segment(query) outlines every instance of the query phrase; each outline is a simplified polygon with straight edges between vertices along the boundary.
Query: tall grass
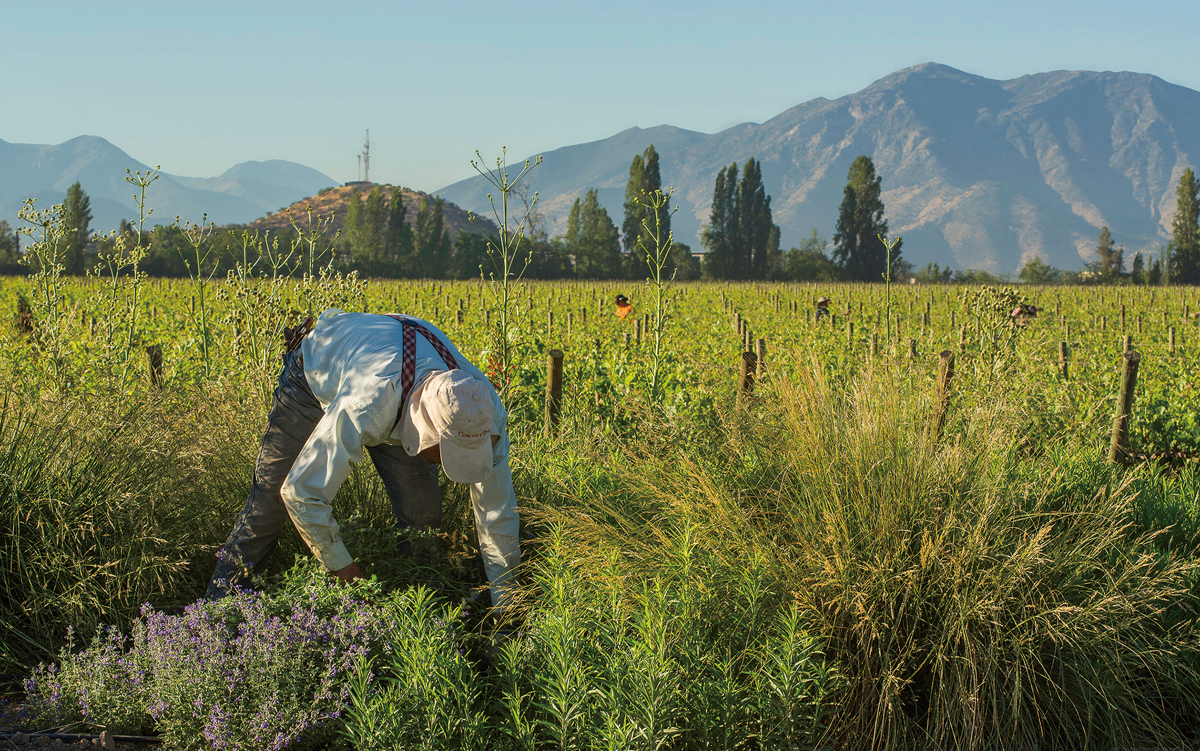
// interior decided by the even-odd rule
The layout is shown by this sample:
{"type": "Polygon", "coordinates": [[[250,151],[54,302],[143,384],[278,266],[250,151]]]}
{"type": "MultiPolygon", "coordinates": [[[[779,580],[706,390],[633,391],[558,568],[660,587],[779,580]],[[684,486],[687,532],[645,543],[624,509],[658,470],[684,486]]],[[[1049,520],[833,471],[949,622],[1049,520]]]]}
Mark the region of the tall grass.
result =
{"type": "Polygon", "coordinates": [[[0,420],[0,565],[4,568],[0,594],[0,673],[12,674],[54,656],[71,626],[86,639],[101,623],[126,623],[146,600],[179,607],[197,592],[225,523],[218,499],[245,495],[248,473],[233,469],[249,465],[243,426],[232,403],[210,398],[190,405],[109,401],[86,396],[54,403],[20,392],[8,393],[0,420]]]}
{"type": "Polygon", "coordinates": [[[656,435],[615,455],[564,452],[544,469],[558,480],[559,493],[544,500],[546,516],[562,527],[580,566],[598,576],[616,559],[621,576],[636,579],[706,558],[712,592],[731,592],[738,571],[750,566],[764,594],[758,619],[718,597],[708,622],[727,637],[754,629],[766,614],[791,602],[847,679],[846,689],[824,738],[845,748],[1101,748],[1180,744],[1193,729],[1200,687],[1195,665],[1196,562],[1163,553],[1153,531],[1139,531],[1137,492],[1092,458],[1056,472],[1053,456],[1030,457],[1020,433],[1022,414],[984,399],[967,400],[982,405],[954,419],[943,443],[928,430],[932,385],[915,371],[869,370],[847,383],[833,383],[816,366],[793,381],[778,380],[753,410],[734,411],[682,442],[656,435]]]}

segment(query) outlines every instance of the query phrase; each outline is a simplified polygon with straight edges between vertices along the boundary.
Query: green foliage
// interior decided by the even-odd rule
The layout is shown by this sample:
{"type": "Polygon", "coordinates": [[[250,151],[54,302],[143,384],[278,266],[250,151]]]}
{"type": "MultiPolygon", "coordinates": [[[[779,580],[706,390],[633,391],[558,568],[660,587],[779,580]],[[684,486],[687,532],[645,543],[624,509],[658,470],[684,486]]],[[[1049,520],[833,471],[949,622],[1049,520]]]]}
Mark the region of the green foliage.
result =
{"type": "Polygon", "coordinates": [[[738,217],[736,208],[737,170],[736,163],[726,168],[719,169],[715,181],[709,221],[702,229],[702,241],[707,251],[704,258],[704,278],[719,280],[740,278],[738,265],[742,260],[739,256],[738,244],[739,234],[737,225],[738,217]]]}
{"type": "MultiPolygon", "coordinates": [[[[604,207],[600,205],[596,189],[590,189],[582,200],[577,198],[572,206],[568,219],[564,240],[567,248],[573,257],[575,277],[585,279],[608,279],[623,275],[618,231],[604,207]]],[[[635,242],[641,235],[635,235],[635,242]]]]}
{"type": "Polygon", "coordinates": [[[68,188],[64,205],[64,237],[65,247],[63,253],[64,272],[73,275],[82,275],[85,271],[85,252],[90,239],[90,223],[92,216],[90,209],[90,200],[78,181],[68,188]]]}
{"type": "Polygon", "coordinates": [[[916,272],[913,276],[918,283],[937,284],[944,284],[949,282],[952,274],[950,267],[942,268],[936,263],[931,262],[926,264],[922,269],[916,272]]]}
{"type": "MultiPolygon", "coordinates": [[[[358,191],[352,192],[348,204],[343,243],[351,267],[365,277],[396,278],[419,272],[414,256],[414,232],[406,221],[406,210],[400,188],[393,188],[386,201],[382,185],[370,189],[364,201],[358,191]]],[[[438,216],[417,221],[434,222],[440,218],[440,203],[436,209],[438,216]]],[[[443,242],[436,251],[440,255],[445,250],[443,242]]],[[[434,231],[426,226],[426,231],[434,231]]]]}
{"type": "MultiPolygon", "coordinates": [[[[647,262],[647,255],[660,255],[651,237],[646,234],[647,223],[654,224],[648,210],[643,204],[643,197],[662,191],[662,184],[658,154],[653,145],[649,145],[643,153],[632,160],[625,190],[624,205],[624,218],[621,230],[627,265],[626,276],[634,280],[642,274],[647,262]]],[[[663,237],[672,236],[669,216],[673,213],[669,204],[664,207],[665,215],[659,217],[663,237]]],[[[667,274],[671,273],[674,269],[668,256],[667,274]]]]}
{"type": "Polygon", "coordinates": [[[1124,271],[1124,249],[1116,247],[1107,226],[1103,226],[1101,231],[1096,250],[1098,260],[1086,263],[1083,276],[1086,280],[1095,283],[1111,284],[1119,281],[1124,271]]]}
{"type": "Polygon", "coordinates": [[[836,265],[827,254],[828,241],[813,228],[811,235],[803,241],[799,247],[794,247],[787,252],[784,260],[786,277],[791,280],[805,282],[827,282],[837,280],[839,271],[836,265]]]}
{"type": "Polygon", "coordinates": [[[414,257],[413,275],[422,278],[442,278],[451,256],[451,243],[449,233],[445,226],[442,210],[443,200],[437,196],[432,201],[423,196],[420,201],[413,231],[414,257]]]}
{"type": "Polygon", "coordinates": [[[1200,183],[1192,169],[1188,167],[1181,176],[1176,190],[1177,204],[1172,223],[1173,237],[1168,249],[1171,284],[1200,284],[1200,183]]]}
{"type": "Polygon", "coordinates": [[[1040,257],[1035,256],[1022,267],[1018,275],[1019,279],[1028,284],[1053,284],[1059,282],[1062,276],[1059,270],[1043,261],[1040,257]]]}
{"type": "Polygon", "coordinates": [[[708,252],[705,257],[705,277],[713,279],[777,279],[783,272],[779,246],[779,230],[772,220],[769,197],[762,182],[761,165],[751,157],[744,163],[740,180],[736,162],[717,172],[709,221],[702,230],[702,240],[708,252]]]}
{"type": "Polygon", "coordinates": [[[18,274],[23,272],[20,263],[21,254],[20,249],[20,235],[11,228],[7,220],[0,220],[0,275],[18,274]]]}
{"type": "Polygon", "coordinates": [[[840,205],[834,242],[833,257],[846,280],[875,281],[883,273],[894,279],[901,262],[899,241],[891,250],[891,267],[887,269],[887,250],[880,238],[888,236],[888,225],[884,215],[885,210],[881,197],[881,178],[877,177],[872,160],[866,155],[857,157],[850,167],[842,201],[840,205]]]}

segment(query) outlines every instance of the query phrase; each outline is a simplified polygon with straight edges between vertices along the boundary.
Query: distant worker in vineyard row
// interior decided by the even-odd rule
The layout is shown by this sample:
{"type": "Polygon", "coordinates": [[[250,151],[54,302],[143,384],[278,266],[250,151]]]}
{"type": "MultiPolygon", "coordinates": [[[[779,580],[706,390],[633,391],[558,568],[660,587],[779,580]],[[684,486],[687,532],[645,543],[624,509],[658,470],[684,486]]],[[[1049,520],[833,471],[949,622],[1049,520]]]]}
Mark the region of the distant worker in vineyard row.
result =
{"type": "Polygon", "coordinates": [[[618,294],[615,299],[616,308],[615,312],[617,316],[623,320],[627,318],[631,314],[635,312],[634,306],[629,301],[627,297],[622,294],[618,294]]]}
{"type": "Polygon", "coordinates": [[[824,318],[828,318],[832,315],[829,310],[830,298],[821,295],[816,302],[816,314],[815,318],[818,323],[824,318]]]}
{"type": "Polygon", "coordinates": [[[508,457],[507,413],[496,391],[486,377],[432,324],[410,316],[349,313],[328,309],[313,326],[311,319],[291,334],[257,460],[250,494],[219,557],[205,598],[212,600],[224,596],[232,585],[242,585],[270,553],[289,518],[322,565],[341,581],[364,577],[343,543],[331,507],[332,498],[367,450],[384,484],[399,528],[437,529],[442,518],[437,464],[452,481],[469,484],[480,547],[495,607],[507,605],[506,584],[520,561],[519,520],[508,457]]]}
{"type": "Polygon", "coordinates": [[[1022,304],[1016,306],[1011,313],[1011,319],[1014,324],[1022,327],[1027,326],[1029,320],[1036,318],[1038,313],[1038,309],[1035,305],[1029,304],[1022,304]]]}

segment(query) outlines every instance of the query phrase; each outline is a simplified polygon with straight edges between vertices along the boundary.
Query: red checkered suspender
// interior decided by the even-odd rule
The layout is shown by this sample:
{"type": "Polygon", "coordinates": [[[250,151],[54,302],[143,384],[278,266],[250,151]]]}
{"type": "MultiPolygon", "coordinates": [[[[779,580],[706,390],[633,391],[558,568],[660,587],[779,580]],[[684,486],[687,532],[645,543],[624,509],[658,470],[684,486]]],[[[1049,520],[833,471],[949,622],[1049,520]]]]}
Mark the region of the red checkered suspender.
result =
{"type": "Polygon", "coordinates": [[[445,344],[427,329],[410,317],[394,314],[385,314],[389,317],[401,323],[403,327],[401,384],[402,392],[400,405],[395,425],[399,423],[415,381],[416,359],[416,335],[419,333],[431,343],[450,371],[458,368],[457,361],[445,344]]]}

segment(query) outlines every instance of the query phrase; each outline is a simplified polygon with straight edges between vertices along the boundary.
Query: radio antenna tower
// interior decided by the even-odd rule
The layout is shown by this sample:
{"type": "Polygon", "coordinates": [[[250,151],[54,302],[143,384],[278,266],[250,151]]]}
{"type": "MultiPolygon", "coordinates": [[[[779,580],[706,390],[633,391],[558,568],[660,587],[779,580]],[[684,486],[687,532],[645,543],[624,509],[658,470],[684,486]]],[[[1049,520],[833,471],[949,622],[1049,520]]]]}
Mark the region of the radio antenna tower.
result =
{"type": "Polygon", "coordinates": [[[369,129],[366,130],[366,138],[364,146],[364,150],[361,157],[363,168],[363,181],[369,184],[369,149],[370,145],[369,138],[369,129]]]}

